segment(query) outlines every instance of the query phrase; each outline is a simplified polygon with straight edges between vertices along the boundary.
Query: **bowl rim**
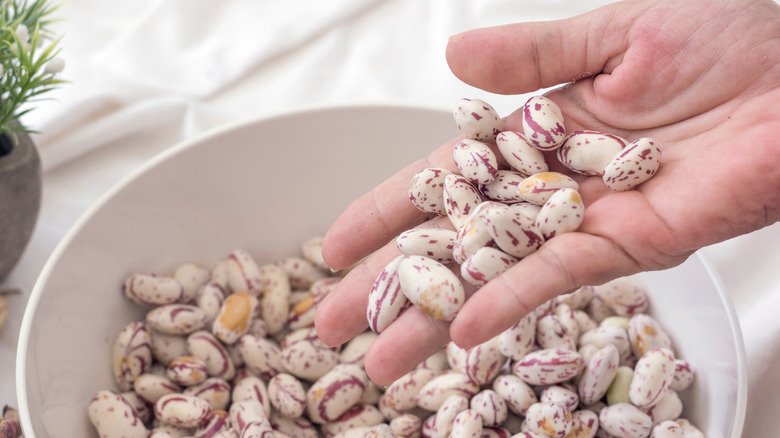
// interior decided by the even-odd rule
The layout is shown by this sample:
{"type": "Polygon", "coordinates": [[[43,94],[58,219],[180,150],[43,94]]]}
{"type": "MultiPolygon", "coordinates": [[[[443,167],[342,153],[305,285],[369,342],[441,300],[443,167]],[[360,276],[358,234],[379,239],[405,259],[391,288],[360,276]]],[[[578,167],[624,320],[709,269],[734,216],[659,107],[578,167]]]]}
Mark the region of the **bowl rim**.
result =
{"type": "MultiPolygon", "coordinates": [[[[84,211],[64,235],[48,258],[36,280],[24,311],[17,347],[16,368],[16,386],[21,426],[29,438],[34,438],[33,426],[28,404],[26,362],[34,315],[39,303],[43,289],[65,250],[90,219],[115,195],[142,175],[159,164],[181,153],[194,145],[234,130],[244,129],[256,123],[269,122],[276,119],[322,112],[341,111],[418,110],[447,113],[448,111],[438,106],[413,103],[383,102],[325,103],[301,106],[281,111],[229,122],[213,127],[169,146],[129,172],[112,185],[89,206],[84,211]]],[[[723,281],[712,263],[702,251],[697,251],[690,256],[695,257],[700,261],[712,280],[725,310],[737,352],[737,368],[738,380],[736,408],[735,416],[730,438],[739,438],[743,430],[746,416],[748,391],[748,373],[745,346],[740,324],[732,301],[725,288],[723,281]]]]}

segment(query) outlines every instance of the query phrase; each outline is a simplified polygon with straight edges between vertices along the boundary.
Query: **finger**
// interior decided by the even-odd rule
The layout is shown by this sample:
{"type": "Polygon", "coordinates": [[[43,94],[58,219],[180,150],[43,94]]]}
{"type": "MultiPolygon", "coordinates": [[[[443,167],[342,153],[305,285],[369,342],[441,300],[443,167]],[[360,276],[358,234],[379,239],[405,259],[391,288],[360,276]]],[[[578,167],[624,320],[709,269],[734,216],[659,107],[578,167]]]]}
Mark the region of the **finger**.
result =
{"type": "Polygon", "coordinates": [[[431,355],[446,345],[449,340],[449,322],[435,320],[413,305],[405,311],[376,338],[370,347],[365,357],[364,366],[369,378],[378,385],[386,386],[401,377],[431,355]]]}
{"type": "Polygon", "coordinates": [[[446,57],[451,70],[458,78],[471,85],[490,92],[505,94],[519,94],[553,86],[598,74],[620,57],[625,50],[626,32],[631,21],[624,19],[623,5],[612,4],[572,18],[553,21],[521,23],[472,30],[451,37],[446,50],[446,57]]]}
{"type": "Polygon", "coordinates": [[[408,193],[410,180],[418,171],[427,167],[439,167],[455,171],[457,167],[452,157],[452,149],[459,139],[455,139],[432,152],[427,158],[413,163],[349,205],[329,229],[324,238],[322,249],[323,258],[330,267],[337,270],[350,266],[383,245],[402,231],[412,228],[432,216],[416,209],[409,199],[408,193]]]}
{"type": "MultiPolygon", "coordinates": [[[[346,275],[318,306],[315,316],[315,325],[321,339],[327,344],[332,346],[341,345],[363,331],[368,327],[367,317],[368,295],[381,271],[394,259],[400,254],[394,239],[380,249],[373,253],[346,275]]],[[[443,228],[452,229],[451,221],[446,217],[438,217],[419,226],[418,228],[443,228]]]]}

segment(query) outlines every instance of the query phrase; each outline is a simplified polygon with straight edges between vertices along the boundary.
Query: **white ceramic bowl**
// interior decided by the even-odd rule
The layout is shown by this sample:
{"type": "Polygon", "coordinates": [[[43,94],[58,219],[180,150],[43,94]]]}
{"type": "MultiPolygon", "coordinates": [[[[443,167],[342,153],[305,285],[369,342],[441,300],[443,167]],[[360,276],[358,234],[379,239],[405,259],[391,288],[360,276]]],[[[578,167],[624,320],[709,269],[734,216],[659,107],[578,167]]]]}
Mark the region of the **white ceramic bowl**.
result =
{"type": "MultiPolygon", "coordinates": [[[[117,185],[78,222],[52,255],[34,289],[23,319],[17,365],[17,389],[26,438],[65,438],[97,436],[86,416],[86,405],[98,390],[115,387],[109,363],[114,337],[125,324],[142,318],[140,307],[129,304],[120,291],[121,282],[131,272],[168,272],[184,260],[210,265],[235,248],[244,248],[262,262],[298,252],[303,239],[321,234],[351,200],[457,134],[451,115],[444,111],[405,107],[365,106],[315,109],[229,126],[172,148],[117,185]]],[[[711,438],[737,438],[741,433],[745,410],[747,384],[744,349],[732,306],[702,259],[696,255],[675,269],[639,275],[651,294],[653,314],[671,334],[681,355],[693,363],[698,374],[694,386],[685,393],[685,414],[711,438]]]]}

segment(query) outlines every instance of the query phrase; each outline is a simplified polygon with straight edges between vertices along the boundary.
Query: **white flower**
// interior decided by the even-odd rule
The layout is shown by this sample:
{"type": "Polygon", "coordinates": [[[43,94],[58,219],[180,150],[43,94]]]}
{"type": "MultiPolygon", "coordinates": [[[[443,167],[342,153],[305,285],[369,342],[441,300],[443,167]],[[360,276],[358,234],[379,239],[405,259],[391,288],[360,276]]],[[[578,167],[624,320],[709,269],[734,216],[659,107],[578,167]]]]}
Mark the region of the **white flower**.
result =
{"type": "Polygon", "coordinates": [[[62,72],[65,66],[65,62],[64,59],[58,57],[54,57],[45,65],[44,72],[48,74],[56,74],[62,72]]]}
{"type": "Polygon", "coordinates": [[[21,24],[17,27],[15,33],[18,39],[22,42],[28,42],[30,36],[29,31],[29,30],[25,25],[21,24]]]}

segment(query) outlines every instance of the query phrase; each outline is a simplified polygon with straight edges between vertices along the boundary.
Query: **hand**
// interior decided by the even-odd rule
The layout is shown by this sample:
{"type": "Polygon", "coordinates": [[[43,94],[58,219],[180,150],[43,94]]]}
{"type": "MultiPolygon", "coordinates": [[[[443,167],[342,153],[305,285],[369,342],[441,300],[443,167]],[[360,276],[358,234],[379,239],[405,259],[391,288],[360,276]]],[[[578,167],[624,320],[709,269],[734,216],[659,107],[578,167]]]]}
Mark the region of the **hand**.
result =
{"type": "MultiPolygon", "coordinates": [[[[550,22],[525,23],[475,30],[451,37],[446,54],[452,72],[466,83],[494,93],[519,94],[567,83],[547,94],[563,111],[567,130],[592,129],[613,133],[630,140],[651,136],[664,152],[660,170],[651,180],[628,192],[611,192],[598,177],[577,177],[586,209],[584,221],[578,231],[559,235],[472,295],[451,324],[433,320],[412,307],[380,335],[365,358],[366,372],[378,384],[389,384],[451,340],[466,349],[494,337],[546,300],[584,285],[597,284],[645,270],[660,270],[678,265],[699,248],[762,228],[780,220],[780,27],[780,6],[771,1],[696,0],[680,2],[648,0],[616,3],[570,19],[550,22]]],[[[343,343],[366,328],[367,294],[383,266],[398,254],[393,239],[397,234],[430,218],[411,206],[407,193],[412,174],[425,167],[456,168],[450,153],[457,139],[432,153],[427,159],[413,164],[351,204],[326,234],[322,255],[334,269],[346,268],[377,249],[348,275],[318,308],[315,324],[322,339],[332,345],[343,343]]],[[[518,113],[505,119],[511,129],[522,130],[518,113]]]]}

